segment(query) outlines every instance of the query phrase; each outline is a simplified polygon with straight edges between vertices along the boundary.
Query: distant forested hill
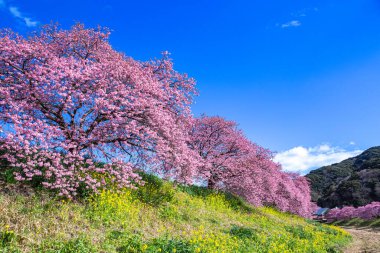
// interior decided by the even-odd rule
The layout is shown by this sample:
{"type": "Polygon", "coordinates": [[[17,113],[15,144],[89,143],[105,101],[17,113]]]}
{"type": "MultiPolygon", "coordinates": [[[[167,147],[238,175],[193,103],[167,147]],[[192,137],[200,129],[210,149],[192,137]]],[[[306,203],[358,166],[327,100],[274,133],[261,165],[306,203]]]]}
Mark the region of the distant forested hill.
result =
{"type": "Polygon", "coordinates": [[[360,206],[365,205],[373,201],[380,201],[380,145],[369,149],[357,156],[329,166],[325,166],[312,171],[306,176],[310,179],[312,191],[312,200],[317,202],[319,206],[326,207],[333,207],[347,205],[360,206]]]}

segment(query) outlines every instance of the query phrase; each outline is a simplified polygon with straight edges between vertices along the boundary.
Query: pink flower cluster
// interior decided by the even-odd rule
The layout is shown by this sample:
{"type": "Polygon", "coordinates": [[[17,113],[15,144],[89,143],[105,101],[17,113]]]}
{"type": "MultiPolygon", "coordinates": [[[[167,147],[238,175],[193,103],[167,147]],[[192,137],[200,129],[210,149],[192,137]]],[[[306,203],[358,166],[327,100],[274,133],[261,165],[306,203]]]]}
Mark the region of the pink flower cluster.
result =
{"type": "Polygon", "coordinates": [[[114,50],[108,42],[109,31],[102,29],[86,29],[79,23],[70,30],[61,30],[54,26],[46,26],[42,31],[27,39],[7,30],[0,35],[0,124],[3,131],[0,135],[0,148],[7,151],[5,156],[17,170],[16,179],[21,181],[41,177],[45,187],[58,190],[61,195],[71,197],[76,194],[79,186],[83,185],[95,191],[110,182],[121,187],[131,187],[140,178],[134,173],[135,168],[145,169],[163,168],[167,172],[186,167],[186,171],[181,172],[181,181],[190,182],[196,165],[197,158],[186,144],[188,127],[191,121],[190,106],[192,95],[195,91],[194,80],[173,70],[173,64],[166,53],[161,60],[141,62],[132,59],[114,50]],[[106,163],[104,167],[94,166],[94,161],[106,163]]]}
{"type": "Polygon", "coordinates": [[[372,203],[356,208],[351,206],[347,206],[340,209],[338,208],[333,209],[328,213],[327,218],[333,220],[347,220],[355,218],[360,218],[366,220],[370,220],[375,218],[380,217],[380,202],[372,202],[372,203]]]}
{"type": "Polygon", "coordinates": [[[190,147],[198,153],[202,159],[201,165],[198,169],[197,175],[200,181],[207,182],[208,187],[213,189],[218,188],[227,190],[245,198],[247,201],[256,206],[267,205],[275,206],[281,210],[307,217],[311,216],[311,204],[309,183],[306,178],[293,173],[286,173],[281,170],[281,166],[273,161],[273,156],[271,152],[248,140],[238,128],[235,122],[228,121],[220,117],[211,117],[203,116],[195,120],[191,133],[191,138],[190,147]]]}

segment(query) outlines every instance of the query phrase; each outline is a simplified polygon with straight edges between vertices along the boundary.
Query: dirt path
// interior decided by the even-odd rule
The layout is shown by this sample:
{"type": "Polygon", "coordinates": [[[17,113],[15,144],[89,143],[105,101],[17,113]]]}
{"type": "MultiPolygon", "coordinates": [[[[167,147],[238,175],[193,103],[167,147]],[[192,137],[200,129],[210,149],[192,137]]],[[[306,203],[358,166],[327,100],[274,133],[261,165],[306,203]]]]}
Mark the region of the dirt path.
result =
{"type": "Polygon", "coordinates": [[[343,228],[351,234],[353,238],[353,241],[347,248],[344,252],[347,253],[380,253],[380,230],[376,230],[363,228],[343,227],[343,228]]]}

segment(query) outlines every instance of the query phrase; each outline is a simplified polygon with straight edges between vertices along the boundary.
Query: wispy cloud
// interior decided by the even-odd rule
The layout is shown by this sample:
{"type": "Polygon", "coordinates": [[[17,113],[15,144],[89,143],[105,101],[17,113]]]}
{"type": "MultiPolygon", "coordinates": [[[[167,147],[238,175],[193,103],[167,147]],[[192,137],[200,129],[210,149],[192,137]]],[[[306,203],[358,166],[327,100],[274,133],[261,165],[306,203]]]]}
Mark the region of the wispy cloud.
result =
{"type": "Polygon", "coordinates": [[[294,20],[281,24],[281,28],[297,27],[301,26],[303,24],[298,20],[294,20]]]}
{"type": "Polygon", "coordinates": [[[26,16],[19,11],[18,7],[12,6],[10,6],[9,9],[10,13],[15,17],[24,21],[25,25],[29,27],[35,27],[38,23],[38,21],[35,21],[31,19],[32,18],[26,16]]]}
{"type": "Polygon", "coordinates": [[[355,156],[364,151],[360,150],[353,150],[349,151],[339,147],[335,147],[326,144],[313,147],[306,147],[300,146],[278,153],[275,157],[275,161],[281,164],[284,171],[297,172],[304,174],[308,172],[313,169],[339,162],[351,157],[355,156]]]}
{"type": "Polygon", "coordinates": [[[284,29],[289,28],[302,26],[303,22],[309,14],[314,13],[319,11],[320,10],[316,7],[312,8],[307,8],[301,9],[290,14],[289,21],[284,23],[277,23],[276,26],[284,29]]]}
{"type": "Polygon", "coordinates": [[[314,13],[319,11],[320,10],[316,7],[312,8],[305,8],[297,11],[291,14],[294,17],[305,17],[309,15],[307,14],[313,13],[314,11],[314,13]]]}

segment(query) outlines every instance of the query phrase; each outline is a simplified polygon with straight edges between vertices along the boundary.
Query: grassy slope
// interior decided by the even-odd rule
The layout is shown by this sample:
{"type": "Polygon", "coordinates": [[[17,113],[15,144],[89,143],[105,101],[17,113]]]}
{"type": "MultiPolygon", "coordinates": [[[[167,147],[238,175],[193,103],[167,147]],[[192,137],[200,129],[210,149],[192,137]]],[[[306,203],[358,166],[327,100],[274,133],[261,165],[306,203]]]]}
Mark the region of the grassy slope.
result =
{"type": "Polygon", "coordinates": [[[94,197],[88,197],[79,202],[69,202],[55,198],[44,192],[38,192],[31,195],[18,193],[12,190],[0,191],[0,252],[199,252],[338,252],[341,247],[350,241],[350,236],[341,229],[318,224],[292,215],[281,213],[269,208],[252,208],[236,197],[210,191],[197,187],[182,187],[147,176],[148,184],[135,191],[126,190],[121,193],[104,192],[94,197]]]}
{"type": "Polygon", "coordinates": [[[378,218],[370,220],[365,220],[358,218],[354,218],[356,219],[347,220],[337,221],[333,223],[334,225],[345,226],[361,228],[367,228],[380,229],[380,218],[378,218]]]}

